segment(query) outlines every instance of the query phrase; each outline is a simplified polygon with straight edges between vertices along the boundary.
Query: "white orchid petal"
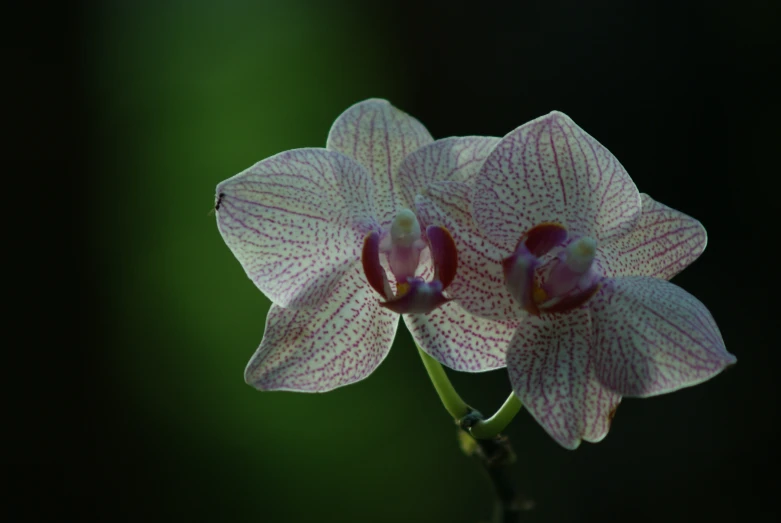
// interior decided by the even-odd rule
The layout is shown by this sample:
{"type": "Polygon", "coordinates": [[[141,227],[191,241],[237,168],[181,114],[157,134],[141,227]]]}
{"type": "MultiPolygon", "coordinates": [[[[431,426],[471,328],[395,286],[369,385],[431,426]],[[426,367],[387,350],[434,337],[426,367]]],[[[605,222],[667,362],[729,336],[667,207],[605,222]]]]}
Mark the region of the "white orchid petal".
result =
{"type": "Polygon", "coordinates": [[[355,264],[328,301],[317,309],[299,310],[286,309],[273,305],[268,313],[263,340],[246,368],[245,380],[259,390],[283,390],[307,392],[324,392],[364,379],[376,369],[389,352],[398,324],[398,315],[381,309],[376,293],[365,283],[359,264],[355,264]]]}
{"type": "Polygon", "coordinates": [[[528,318],[517,330],[508,348],[507,367],[513,390],[533,417],[559,444],[568,449],[576,449],[582,440],[598,442],[606,436],[621,399],[619,395],[606,389],[597,378],[591,349],[592,327],[588,310],[582,309],[566,314],[528,318]]]}
{"type": "Polygon", "coordinates": [[[474,218],[485,234],[501,244],[506,257],[513,251],[518,240],[528,229],[542,222],[557,222],[567,227],[573,234],[593,236],[599,243],[626,234],[634,225],[640,212],[640,199],[636,187],[617,159],[603,146],[579,127],[567,116],[559,112],[553,112],[545,116],[524,124],[504,137],[489,154],[475,180],[472,198],[474,218]]]}
{"type": "Polygon", "coordinates": [[[642,213],[633,230],[624,236],[602,245],[600,249],[602,256],[601,265],[605,275],[613,277],[634,275],[641,276],[650,276],[669,280],[697,259],[705,249],[707,241],[706,231],[699,221],[654,200],[646,194],[641,194],[642,206],[642,213]]]}
{"type": "Polygon", "coordinates": [[[472,372],[481,372],[505,367],[505,357],[507,345],[519,322],[507,321],[492,321],[469,314],[454,302],[449,302],[426,315],[416,314],[403,315],[404,320],[414,339],[424,351],[443,364],[457,371],[472,372]]]}
{"type": "Polygon", "coordinates": [[[594,321],[598,376],[606,387],[625,396],[646,397],[670,392],[708,380],[736,361],[735,357],[727,352],[719,330],[707,308],[694,297],[679,287],[664,280],[647,277],[626,277],[606,281],[603,288],[589,303],[594,321]]]}
{"type": "Polygon", "coordinates": [[[399,169],[400,186],[407,202],[414,202],[416,194],[424,194],[431,183],[442,181],[454,181],[471,183],[481,167],[483,162],[495,145],[499,142],[499,138],[491,137],[470,136],[441,139],[422,147],[405,158],[399,169]]]}
{"type": "Polygon", "coordinates": [[[379,227],[376,223],[372,183],[365,169],[345,155],[324,149],[299,149],[283,152],[261,162],[216,186],[219,202],[217,213],[218,226],[224,240],[254,283],[276,305],[293,308],[317,307],[326,300],[339,280],[359,257],[364,235],[379,227]]]}
{"type": "Polygon", "coordinates": [[[387,100],[371,99],[353,105],[340,115],[331,128],[327,142],[327,149],[341,152],[351,157],[368,169],[374,182],[375,199],[377,203],[378,219],[383,227],[387,226],[394,218],[398,210],[410,206],[412,202],[405,202],[398,178],[398,169],[404,158],[419,148],[433,141],[431,135],[419,121],[394,107],[387,100]]]}

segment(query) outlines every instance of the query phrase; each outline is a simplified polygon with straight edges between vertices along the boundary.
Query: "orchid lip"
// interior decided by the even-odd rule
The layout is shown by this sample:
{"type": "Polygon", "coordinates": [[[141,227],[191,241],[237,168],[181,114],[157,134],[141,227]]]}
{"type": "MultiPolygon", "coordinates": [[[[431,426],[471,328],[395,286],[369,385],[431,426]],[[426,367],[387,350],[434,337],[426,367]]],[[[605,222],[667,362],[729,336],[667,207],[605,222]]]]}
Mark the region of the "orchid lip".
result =
{"type": "Polygon", "coordinates": [[[592,238],[584,236],[571,241],[564,250],[559,252],[556,261],[547,276],[544,289],[547,294],[553,296],[564,296],[574,289],[578,288],[585,291],[592,287],[597,276],[596,272],[592,268],[596,254],[596,241],[592,238]]]}
{"type": "Polygon", "coordinates": [[[442,282],[435,280],[431,282],[426,282],[419,278],[412,278],[407,281],[408,289],[404,293],[393,299],[380,303],[381,306],[399,314],[409,313],[414,314],[426,314],[451,300],[443,295],[443,286],[442,282]]]}
{"type": "Polygon", "coordinates": [[[504,270],[506,285],[510,293],[520,306],[530,314],[537,316],[543,313],[555,313],[566,312],[582,306],[599,290],[600,277],[593,268],[596,251],[596,240],[586,236],[575,238],[566,243],[568,235],[566,228],[556,223],[543,223],[531,229],[521,237],[514,253],[502,262],[504,270]],[[552,261],[543,265],[539,258],[555,249],[560,250],[552,261]]]}
{"type": "Polygon", "coordinates": [[[580,307],[593,297],[602,287],[602,283],[597,283],[584,290],[577,293],[573,293],[567,296],[555,298],[539,305],[539,309],[548,313],[555,313],[566,312],[580,307]]]}
{"type": "Polygon", "coordinates": [[[396,225],[396,230],[382,240],[379,232],[373,231],[367,234],[364,240],[361,258],[365,275],[370,286],[387,300],[379,304],[393,312],[425,314],[449,301],[442,292],[452,283],[457,270],[458,260],[457,248],[451,234],[446,228],[439,226],[430,226],[426,228],[426,236],[431,252],[434,269],[434,278],[430,283],[414,276],[419,260],[420,253],[425,244],[421,239],[414,237],[420,234],[417,219],[405,210],[400,212],[391,228],[396,225]],[[393,293],[385,270],[380,261],[381,254],[386,255],[392,272],[397,281],[397,295],[393,293]],[[398,242],[399,237],[404,239],[403,243],[398,242]],[[390,249],[385,248],[390,243],[390,249]]]}
{"type": "Polygon", "coordinates": [[[503,261],[504,274],[507,287],[512,297],[526,310],[532,314],[539,314],[534,299],[535,286],[534,278],[536,270],[539,265],[539,259],[532,254],[528,249],[525,244],[521,243],[513,255],[503,261]]]}

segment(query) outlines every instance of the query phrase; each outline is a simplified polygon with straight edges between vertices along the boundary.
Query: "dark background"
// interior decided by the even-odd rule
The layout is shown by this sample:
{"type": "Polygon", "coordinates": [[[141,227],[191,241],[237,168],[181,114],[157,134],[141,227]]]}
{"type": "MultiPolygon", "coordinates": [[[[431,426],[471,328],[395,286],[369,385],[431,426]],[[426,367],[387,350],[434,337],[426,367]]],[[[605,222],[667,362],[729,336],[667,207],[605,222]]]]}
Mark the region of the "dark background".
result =
{"type": "MultiPolygon", "coordinates": [[[[7,364],[4,469],[16,488],[6,492],[9,511],[35,518],[42,508],[110,521],[209,520],[213,521],[474,522],[488,517],[490,490],[477,465],[459,453],[453,428],[433,392],[403,327],[390,356],[368,380],[327,394],[259,393],[244,384],[241,371],[260,340],[268,302],[246,278],[219,236],[210,211],[215,184],[276,151],[324,144],[330,124],[349,104],[381,96],[422,121],[436,138],[472,134],[502,136],[523,123],[555,109],[565,112],[618,157],[641,191],[702,221],[710,242],[702,257],[673,281],[708,305],[739,364],[703,385],[649,400],[625,400],[605,441],[570,452],[558,447],[524,411],[507,429],[517,451],[516,479],[535,504],[526,521],[700,521],[771,520],[776,516],[779,352],[776,340],[777,244],[779,109],[774,75],[779,57],[777,2],[607,2],[417,3],[193,1],[115,1],[27,6],[6,15],[7,111],[7,260],[7,364]]],[[[510,391],[504,371],[479,375],[451,374],[460,393],[479,410],[492,412],[510,391]]]]}

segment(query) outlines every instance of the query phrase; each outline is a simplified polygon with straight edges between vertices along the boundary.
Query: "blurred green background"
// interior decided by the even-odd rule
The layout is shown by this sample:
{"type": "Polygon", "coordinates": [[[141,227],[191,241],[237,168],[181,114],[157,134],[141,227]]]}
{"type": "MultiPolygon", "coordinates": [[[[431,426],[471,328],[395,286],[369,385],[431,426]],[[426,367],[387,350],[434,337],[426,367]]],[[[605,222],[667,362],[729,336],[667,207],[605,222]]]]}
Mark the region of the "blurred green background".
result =
{"type": "Polygon", "coordinates": [[[335,521],[474,520],[480,509],[489,510],[490,494],[475,465],[459,454],[453,427],[432,390],[408,334],[403,332],[390,357],[368,381],[327,394],[260,393],[243,383],[243,368],[261,340],[268,301],[251,283],[221,239],[211,212],[216,183],[275,153],[296,147],[323,146],[332,121],[352,103],[370,96],[386,97],[402,107],[410,89],[387,29],[368,26],[362,14],[345,4],[308,2],[112,2],[93,13],[100,28],[95,47],[99,56],[91,86],[104,133],[100,155],[102,176],[97,192],[116,196],[99,200],[99,237],[121,272],[112,290],[118,303],[115,348],[109,355],[112,381],[126,401],[123,415],[143,454],[140,459],[151,468],[138,470],[141,491],[150,497],[139,507],[136,498],[120,509],[221,520],[256,518],[265,521],[335,521]],[[460,486],[455,492],[444,483],[460,486]]]}
{"type": "MultiPolygon", "coordinates": [[[[536,505],[525,521],[682,521],[738,518],[749,513],[766,514],[757,478],[765,473],[778,431],[774,343],[762,331],[765,296],[760,284],[740,289],[743,308],[721,283],[734,267],[735,238],[756,239],[757,196],[732,174],[770,169],[759,156],[713,155],[712,150],[774,147],[759,129],[749,127],[750,97],[736,95],[725,76],[751,83],[762,62],[744,58],[767,43],[760,15],[731,23],[728,4],[704,12],[694,2],[671,11],[625,3],[515,2],[505,11],[487,3],[462,12],[455,4],[288,1],[113,1],[89,3],[83,14],[87,118],[96,130],[83,178],[88,181],[86,237],[99,255],[92,276],[101,285],[95,299],[108,335],[96,352],[101,378],[82,384],[97,401],[98,429],[89,435],[110,509],[97,512],[108,521],[201,521],[476,522],[490,514],[491,491],[477,464],[459,452],[454,426],[440,405],[403,326],[390,356],[368,380],[326,394],[260,393],[243,383],[243,369],[262,337],[268,302],[248,279],[220,237],[211,211],[216,184],[267,156],[296,147],[323,146],[331,123],[349,104],[379,96],[422,120],[436,138],[468,134],[503,135],[523,122],[554,109],[564,110],[619,157],[643,191],[704,221],[712,241],[700,262],[674,280],[710,306],[739,365],[705,385],[650,400],[625,400],[606,441],[571,452],[559,448],[523,411],[507,430],[519,455],[514,478],[536,505]]],[[[499,406],[510,390],[504,371],[452,377],[466,401],[487,414],[499,406]]]]}

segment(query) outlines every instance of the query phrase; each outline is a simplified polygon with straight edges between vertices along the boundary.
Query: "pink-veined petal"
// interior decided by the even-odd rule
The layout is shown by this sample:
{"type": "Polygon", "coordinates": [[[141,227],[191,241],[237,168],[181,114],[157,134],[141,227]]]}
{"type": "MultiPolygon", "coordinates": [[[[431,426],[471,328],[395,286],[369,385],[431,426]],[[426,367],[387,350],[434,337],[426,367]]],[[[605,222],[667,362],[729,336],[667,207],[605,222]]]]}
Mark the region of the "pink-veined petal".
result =
{"type": "Polygon", "coordinates": [[[405,207],[398,177],[398,169],[404,158],[419,148],[433,141],[431,135],[419,121],[394,107],[386,100],[370,99],[351,106],[337,118],[330,131],[327,142],[328,149],[344,153],[357,161],[368,169],[374,182],[375,198],[380,223],[384,227],[391,223],[398,210],[405,207]]]}
{"type": "Polygon", "coordinates": [[[457,181],[471,184],[478,172],[483,162],[495,145],[499,142],[499,138],[491,137],[470,136],[441,139],[422,147],[405,158],[399,169],[399,177],[401,184],[401,190],[406,202],[410,207],[415,200],[416,194],[425,192],[430,184],[439,181],[457,181]]]}
{"type": "Polygon", "coordinates": [[[360,263],[356,263],[328,301],[316,309],[299,310],[287,309],[273,305],[268,313],[263,340],[245,370],[245,381],[259,390],[283,390],[307,392],[324,392],[364,379],[376,369],[389,352],[398,324],[398,315],[381,308],[376,294],[366,283],[361,272],[360,263]]]}
{"type": "Polygon", "coordinates": [[[588,310],[580,309],[566,314],[529,317],[518,329],[508,347],[507,356],[507,367],[513,390],[533,417],[559,444],[568,449],[576,449],[582,440],[598,442],[607,435],[614,415],[622,397],[606,388],[597,380],[591,345],[592,338],[591,323],[588,310]]]}
{"type": "Polygon", "coordinates": [[[493,320],[516,320],[527,314],[512,298],[506,287],[502,264],[501,250],[487,238],[483,236],[469,213],[469,195],[470,187],[466,182],[433,182],[424,193],[416,196],[416,207],[419,220],[427,226],[438,225],[447,228],[456,243],[458,254],[458,268],[454,279],[446,293],[470,313],[493,320]]]}
{"type": "Polygon", "coordinates": [[[474,218],[485,234],[499,243],[507,257],[514,249],[519,237],[532,227],[543,222],[558,222],[567,227],[572,234],[592,236],[599,241],[607,241],[630,231],[640,213],[640,198],[634,183],[616,158],[603,146],[580,128],[566,115],[556,111],[527,123],[508,134],[492,150],[475,179],[472,200],[474,218]]]}
{"type": "Polygon", "coordinates": [[[642,204],[642,212],[638,221],[633,230],[624,236],[599,246],[601,266],[605,275],[613,277],[622,276],[650,276],[669,280],[689,265],[700,256],[706,247],[707,237],[705,229],[699,221],[654,200],[646,194],[641,194],[642,204]]]}
{"type": "Polygon", "coordinates": [[[694,297],[679,287],[664,280],[647,277],[625,277],[604,281],[602,290],[588,302],[594,323],[597,370],[600,381],[607,387],[624,396],[646,397],[670,392],[708,380],[736,361],[735,357],[726,350],[723,340],[713,318],[705,306],[694,297]]]}
{"type": "Polygon", "coordinates": [[[315,307],[323,303],[333,290],[337,282],[360,256],[364,235],[379,228],[374,218],[375,214],[372,183],[365,169],[346,155],[323,149],[300,149],[283,152],[261,162],[216,186],[219,204],[216,214],[221,235],[252,281],[274,304],[291,308],[315,307]]]}
{"type": "Polygon", "coordinates": [[[404,320],[414,339],[425,352],[443,364],[457,371],[472,372],[482,372],[504,367],[506,348],[519,322],[510,321],[493,321],[478,317],[468,313],[454,302],[449,302],[426,315],[415,314],[403,315],[404,320]]]}

